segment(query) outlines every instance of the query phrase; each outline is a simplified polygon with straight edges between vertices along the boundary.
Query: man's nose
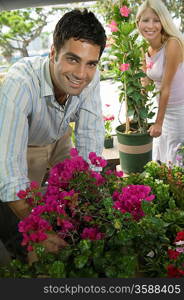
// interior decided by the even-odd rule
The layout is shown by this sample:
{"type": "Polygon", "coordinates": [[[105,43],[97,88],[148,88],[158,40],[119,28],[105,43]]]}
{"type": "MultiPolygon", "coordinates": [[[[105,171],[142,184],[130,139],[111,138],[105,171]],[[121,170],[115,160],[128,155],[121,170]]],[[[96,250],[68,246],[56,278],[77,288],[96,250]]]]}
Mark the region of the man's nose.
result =
{"type": "Polygon", "coordinates": [[[86,75],[86,67],[84,65],[80,64],[78,64],[75,70],[74,74],[76,78],[80,79],[84,79],[86,75]]]}

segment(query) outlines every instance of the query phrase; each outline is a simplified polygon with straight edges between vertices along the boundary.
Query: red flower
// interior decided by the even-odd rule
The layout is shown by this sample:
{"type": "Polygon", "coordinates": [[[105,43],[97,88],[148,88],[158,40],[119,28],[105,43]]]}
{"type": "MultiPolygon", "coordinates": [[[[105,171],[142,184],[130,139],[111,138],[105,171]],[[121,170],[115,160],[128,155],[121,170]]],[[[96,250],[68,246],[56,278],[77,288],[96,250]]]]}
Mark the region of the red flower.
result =
{"type": "Polygon", "coordinates": [[[181,232],[178,232],[175,240],[176,242],[179,241],[183,240],[184,242],[184,231],[179,231],[181,232]]]}
{"type": "Polygon", "coordinates": [[[175,250],[169,249],[168,250],[168,254],[170,259],[172,259],[176,260],[180,254],[180,253],[175,250]]]}
{"type": "Polygon", "coordinates": [[[28,193],[28,192],[24,190],[20,190],[17,194],[17,196],[21,199],[25,199],[28,193]]]}
{"type": "Polygon", "coordinates": [[[93,220],[94,219],[90,216],[84,216],[83,219],[84,221],[89,222],[93,220]]]}
{"type": "Polygon", "coordinates": [[[169,278],[179,278],[184,276],[184,271],[180,269],[179,269],[173,265],[169,265],[167,268],[167,274],[169,278]]]}

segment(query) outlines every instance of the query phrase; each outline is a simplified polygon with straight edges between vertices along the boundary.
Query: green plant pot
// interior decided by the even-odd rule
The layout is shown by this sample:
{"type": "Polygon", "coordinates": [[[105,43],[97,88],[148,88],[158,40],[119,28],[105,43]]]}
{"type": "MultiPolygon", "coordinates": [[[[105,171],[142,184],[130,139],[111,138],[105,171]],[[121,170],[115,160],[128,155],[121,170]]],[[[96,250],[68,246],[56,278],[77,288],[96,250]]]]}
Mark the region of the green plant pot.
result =
{"type": "Polygon", "coordinates": [[[135,133],[127,134],[123,133],[124,125],[119,125],[116,129],[120,159],[120,163],[122,170],[126,173],[140,173],[144,171],[144,167],[146,163],[152,160],[152,137],[147,133],[143,134],[139,133],[135,133]]]}
{"type": "Polygon", "coordinates": [[[109,137],[111,138],[105,138],[104,142],[104,146],[106,149],[111,148],[113,148],[113,137],[109,137]]]}

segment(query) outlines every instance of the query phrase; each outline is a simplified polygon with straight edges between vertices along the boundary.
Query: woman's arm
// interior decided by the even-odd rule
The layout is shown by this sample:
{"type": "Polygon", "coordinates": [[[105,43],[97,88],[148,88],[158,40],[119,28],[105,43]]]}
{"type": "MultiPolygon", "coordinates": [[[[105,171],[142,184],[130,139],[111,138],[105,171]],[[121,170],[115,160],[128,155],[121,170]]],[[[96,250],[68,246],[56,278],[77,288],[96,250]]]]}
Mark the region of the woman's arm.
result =
{"type": "Polygon", "coordinates": [[[158,137],[161,135],[162,131],[162,127],[164,119],[164,117],[167,105],[170,93],[171,84],[175,74],[179,65],[183,60],[183,58],[182,49],[178,40],[174,39],[170,38],[172,39],[169,39],[166,46],[165,55],[166,59],[165,68],[163,76],[161,85],[160,94],[159,105],[156,119],[155,124],[150,127],[148,131],[152,137],[158,137]]]}

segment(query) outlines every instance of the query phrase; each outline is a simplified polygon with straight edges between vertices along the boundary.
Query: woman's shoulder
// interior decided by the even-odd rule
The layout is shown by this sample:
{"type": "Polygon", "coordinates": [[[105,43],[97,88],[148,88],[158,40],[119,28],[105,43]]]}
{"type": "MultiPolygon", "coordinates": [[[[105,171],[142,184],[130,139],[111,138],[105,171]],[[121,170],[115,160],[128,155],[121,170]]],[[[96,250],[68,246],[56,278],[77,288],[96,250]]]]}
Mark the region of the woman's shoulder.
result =
{"type": "Polygon", "coordinates": [[[178,48],[182,49],[183,47],[183,46],[180,40],[176,37],[174,37],[170,36],[165,42],[166,49],[167,48],[173,48],[178,49],[176,48],[180,49],[178,48]]]}
{"type": "Polygon", "coordinates": [[[172,57],[179,57],[179,56],[183,57],[184,55],[184,47],[180,40],[176,37],[169,37],[165,43],[165,49],[166,55],[172,55],[172,57]]]}
{"type": "Polygon", "coordinates": [[[171,37],[173,36],[169,37],[165,43],[165,55],[166,59],[170,59],[172,61],[182,62],[184,58],[184,46],[181,41],[176,37],[171,37]]]}

